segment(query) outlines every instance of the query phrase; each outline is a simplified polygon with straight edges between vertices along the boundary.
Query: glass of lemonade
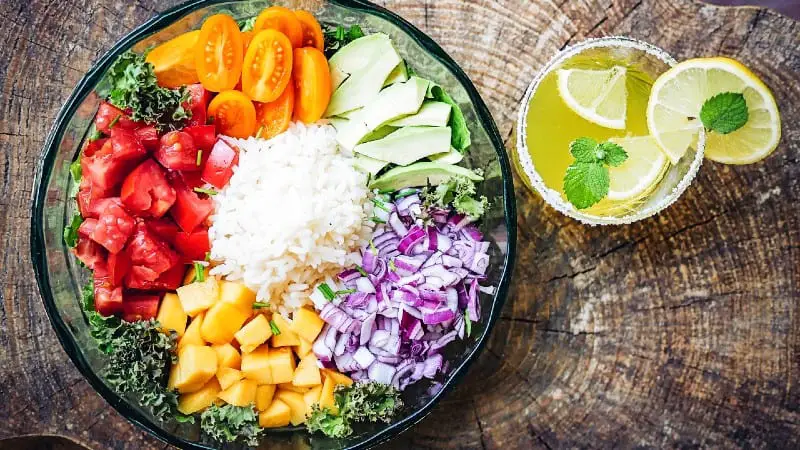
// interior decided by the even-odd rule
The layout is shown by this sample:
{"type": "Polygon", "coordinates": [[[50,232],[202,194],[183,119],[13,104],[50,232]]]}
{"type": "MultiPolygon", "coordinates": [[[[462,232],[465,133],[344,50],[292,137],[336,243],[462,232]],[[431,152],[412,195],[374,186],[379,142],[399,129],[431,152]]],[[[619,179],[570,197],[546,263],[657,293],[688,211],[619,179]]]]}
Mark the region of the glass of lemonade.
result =
{"type": "MultiPolygon", "coordinates": [[[[689,151],[676,161],[672,160],[649,135],[647,120],[647,106],[652,86],[656,78],[677,62],[664,51],[647,43],[624,37],[608,37],[585,41],[559,52],[539,73],[527,90],[519,113],[515,162],[524,182],[542,195],[545,201],[564,214],[590,224],[620,224],[633,222],[655,214],[675,201],[692,181],[703,159],[705,133],[701,131],[689,151]],[[587,165],[574,156],[571,145],[582,138],[586,142],[619,144],[626,152],[627,159],[604,164],[605,169],[589,168],[605,172],[609,192],[600,199],[595,198],[589,206],[580,200],[582,192],[574,186],[565,185],[567,172],[574,169],[586,170],[587,165]]],[[[605,147],[600,146],[592,153],[602,160],[605,147]]]]}

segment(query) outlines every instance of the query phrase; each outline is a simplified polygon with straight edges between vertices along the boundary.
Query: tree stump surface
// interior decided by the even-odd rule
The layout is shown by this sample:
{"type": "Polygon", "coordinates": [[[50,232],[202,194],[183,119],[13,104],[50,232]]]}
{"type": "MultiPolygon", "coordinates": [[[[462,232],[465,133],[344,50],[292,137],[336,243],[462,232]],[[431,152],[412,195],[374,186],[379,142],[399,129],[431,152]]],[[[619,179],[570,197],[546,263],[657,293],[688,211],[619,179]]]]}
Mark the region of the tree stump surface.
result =
{"type": "MultiPolygon", "coordinates": [[[[643,447],[796,448],[800,447],[800,184],[800,24],[767,9],[715,7],[688,0],[658,1],[393,0],[380,2],[427,32],[466,70],[489,106],[510,150],[518,104],[537,70],[560,48],[588,37],[627,35],[654,43],[678,58],[729,55],[751,67],[773,89],[784,119],[781,148],[762,163],[738,167],[706,162],[693,185],[675,205],[653,218],[628,226],[592,228],[560,215],[516,179],[519,218],[518,258],[512,291],[488,345],[464,381],[428,418],[385,447],[390,448],[530,448],[643,447]]],[[[61,435],[93,448],[165,448],[163,444],[125,420],[90,388],[63,352],[46,316],[37,291],[29,256],[30,202],[35,163],[58,110],[90,65],[120,37],[176,1],[138,0],[3,0],[0,4],[0,84],[0,147],[0,284],[0,438],[28,435],[61,435]]]]}

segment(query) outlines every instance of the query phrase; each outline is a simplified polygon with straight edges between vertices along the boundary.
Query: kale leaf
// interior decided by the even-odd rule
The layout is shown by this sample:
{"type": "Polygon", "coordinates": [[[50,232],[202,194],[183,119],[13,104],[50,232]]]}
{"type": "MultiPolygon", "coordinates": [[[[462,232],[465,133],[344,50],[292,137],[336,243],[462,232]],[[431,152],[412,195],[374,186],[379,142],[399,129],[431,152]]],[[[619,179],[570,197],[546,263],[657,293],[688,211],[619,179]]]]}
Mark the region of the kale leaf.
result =
{"type": "Polygon", "coordinates": [[[435,207],[446,208],[450,205],[459,213],[470,217],[475,220],[481,217],[488,207],[488,199],[484,196],[477,197],[475,183],[471,180],[462,176],[455,176],[434,188],[430,187],[426,187],[423,191],[424,207],[425,210],[435,207]]]}
{"type": "Polygon", "coordinates": [[[240,439],[249,446],[257,446],[259,438],[263,429],[259,426],[257,414],[252,406],[244,407],[227,404],[223,406],[219,406],[215,404],[205,410],[201,415],[201,428],[204,433],[215,440],[221,442],[233,442],[240,439]]]}
{"type": "Polygon", "coordinates": [[[306,418],[306,425],[310,432],[318,431],[330,437],[337,438],[344,438],[353,433],[352,423],[361,422],[376,422],[380,421],[388,423],[403,406],[399,390],[391,386],[375,382],[367,383],[358,383],[348,386],[338,385],[334,393],[334,397],[338,412],[334,412],[331,408],[322,408],[317,404],[312,406],[312,410],[306,418]]]}

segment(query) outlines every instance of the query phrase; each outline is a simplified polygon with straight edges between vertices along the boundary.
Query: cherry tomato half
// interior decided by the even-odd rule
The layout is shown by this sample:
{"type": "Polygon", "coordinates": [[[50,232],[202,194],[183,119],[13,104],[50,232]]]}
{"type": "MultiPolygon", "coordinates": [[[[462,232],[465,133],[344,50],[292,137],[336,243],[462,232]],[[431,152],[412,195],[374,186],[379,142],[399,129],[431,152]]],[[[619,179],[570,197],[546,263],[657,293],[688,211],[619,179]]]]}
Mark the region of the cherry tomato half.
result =
{"type": "Polygon", "coordinates": [[[305,123],[311,123],[320,119],[327,108],[331,97],[331,82],[329,69],[327,61],[323,53],[315,48],[306,47],[294,50],[294,60],[293,77],[296,88],[296,95],[294,111],[294,118],[305,123]]]}
{"type": "Polygon", "coordinates": [[[213,117],[217,132],[224,135],[241,138],[245,138],[252,135],[256,127],[255,108],[251,100],[244,93],[234,90],[219,93],[211,102],[208,109],[209,116],[213,117]]]}
{"type": "Polygon", "coordinates": [[[254,25],[253,30],[257,33],[264,30],[271,29],[276,30],[284,34],[289,40],[293,48],[297,48],[303,46],[303,31],[301,23],[292,11],[284,7],[278,6],[272,6],[263,10],[258,16],[254,25]]]}
{"type": "Polygon", "coordinates": [[[180,35],[153,48],[146,56],[146,61],[154,66],[154,71],[159,85],[170,88],[177,88],[181,86],[200,82],[195,67],[195,47],[200,36],[200,30],[193,30],[180,35]]]}
{"type": "Polygon", "coordinates": [[[256,136],[263,139],[269,139],[287,130],[291,122],[292,118],[295,101],[295,88],[291,81],[279,98],[272,102],[256,104],[256,113],[257,127],[256,136]]]}
{"type": "Polygon", "coordinates": [[[302,47],[313,47],[320,51],[324,51],[324,36],[320,24],[311,13],[303,10],[295,10],[294,13],[300,23],[303,32],[302,47]]]}
{"type": "Polygon", "coordinates": [[[255,101],[264,102],[270,102],[276,100],[283,92],[290,81],[293,61],[292,48],[288,38],[279,31],[269,29],[260,32],[255,36],[245,56],[242,77],[242,91],[255,101]]]}
{"type": "Polygon", "coordinates": [[[158,218],[162,217],[175,202],[176,192],[168,182],[163,169],[153,159],[147,159],[133,170],[126,178],[122,185],[120,197],[123,203],[128,209],[140,215],[158,218]]]}
{"type": "Polygon", "coordinates": [[[195,65],[198,77],[203,86],[210,91],[219,92],[231,89],[237,84],[241,73],[243,54],[243,43],[240,29],[232,17],[224,14],[219,14],[208,17],[203,23],[195,50],[195,65]]]}

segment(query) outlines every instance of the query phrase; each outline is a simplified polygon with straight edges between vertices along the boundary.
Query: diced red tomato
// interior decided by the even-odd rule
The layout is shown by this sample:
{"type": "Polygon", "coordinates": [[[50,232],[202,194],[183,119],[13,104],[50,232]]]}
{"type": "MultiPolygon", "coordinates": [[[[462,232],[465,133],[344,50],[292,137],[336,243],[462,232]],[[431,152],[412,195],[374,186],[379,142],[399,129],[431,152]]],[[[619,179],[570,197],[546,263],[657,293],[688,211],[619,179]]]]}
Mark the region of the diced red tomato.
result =
{"type": "Polygon", "coordinates": [[[122,208],[118,198],[114,198],[105,203],[106,207],[102,211],[99,216],[97,223],[91,234],[91,239],[103,246],[111,253],[117,253],[123,249],[128,239],[134,231],[135,223],[134,219],[122,208]]]}
{"type": "Polygon", "coordinates": [[[202,198],[187,186],[180,177],[173,177],[173,186],[176,191],[176,202],[170,210],[170,214],[181,229],[186,233],[190,233],[194,231],[196,227],[203,223],[213,210],[213,204],[210,198],[202,198]]]}
{"type": "Polygon", "coordinates": [[[127,247],[127,250],[131,259],[132,266],[131,273],[142,274],[141,269],[137,269],[137,266],[147,269],[151,272],[142,278],[152,281],[156,279],[161,274],[175,266],[179,261],[178,255],[171,249],[167,243],[157,237],[145,224],[140,222],[136,227],[136,229],[127,247]]]}
{"type": "Polygon", "coordinates": [[[127,295],[122,305],[122,316],[123,320],[130,322],[153,319],[157,316],[161,295],[139,295],[127,295]]]}
{"type": "Polygon", "coordinates": [[[110,134],[111,130],[116,128],[132,130],[142,125],[142,124],[135,122],[123,111],[107,102],[102,102],[99,107],[95,119],[95,127],[100,131],[106,134],[110,134]]]}
{"type": "Polygon", "coordinates": [[[106,251],[102,247],[92,240],[79,234],[78,241],[76,247],[72,250],[78,259],[87,267],[92,270],[95,270],[99,265],[103,265],[106,257],[106,251]]]}
{"type": "Polygon", "coordinates": [[[112,282],[107,270],[104,264],[100,264],[95,268],[94,277],[94,300],[95,310],[103,316],[110,316],[122,312],[123,308],[123,295],[121,286],[115,287],[112,282]]]}
{"type": "Polygon", "coordinates": [[[131,211],[140,215],[158,218],[162,217],[173,204],[176,198],[175,190],[169,184],[163,169],[153,159],[147,159],[133,170],[125,179],[122,185],[120,197],[123,204],[131,211]]]}
{"type": "Polygon", "coordinates": [[[216,139],[216,131],[214,125],[197,125],[193,126],[185,127],[182,131],[188,134],[192,137],[197,148],[202,150],[205,152],[209,152],[214,146],[216,139]]]}
{"type": "Polygon", "coordinates": [[[128,275],[125,279],[125,286],[132,289],[147,290],[174,290],[181,286],[185,270],[184,264],[177,264],[172,268],[163,273],[155,279],[149,280],[152,276],[152,271],[146,268],[139,266],[135,267],[128,275]]]}
{"type": "Polygon", "coordinates": [[[102,147],[108,139],[106,138],[97,139],[92,141],[86,141],[83,148],[82,153],[83,157],[90,157],[94,155],[98,150],[102,148],[102,147]]]}
{"type": "Polygon", "coordinates": [[[130,271],[131,265],[130,257],[125,249],[117,253],[113,253],[109,255],[107,264],[108,272],[114,286],[122,286],[124,277],[130,271]]]}
{"type": "Polygon", "coordinates": [[[180,131],[173,131],[166,134],[161,138],[159,147],[154,154],[159,163],[167,169],[179,171],[199,171],[201,168],[197,161],[198,157],[198,150],[191,136],[187,133],[180,131]]]}
{"type": "Polygon", "coordinates": [[[89,237],[94,230],[98,223],[97,219],[91,218],[85,218],[81,224],[78,229],[78,233],[83,236],[89,237]]]}
{"type": "Polygon", "coordinates": [[[179,228],[175,222],[173,221],[171,217],[163,217],[160,219],[146,221],[146,225],[150,231],[162,240],[168,243],[173,243],[178,232],[179,232],[179,228]]]}
{"type": "Polygon", "coordinates": [[[215,144],[203,169],[202,175],[202,179],[212,185],[221,189],[228,183],[233,174],[233,167],[238,165],[238,148],[233,144],[228,142],[223,139],[219,139],[215,144]]]}
{"type": "Polygon", "coordinates": [[[147,152],[132,131],[115,127],[111,133],[111,138],[91,157],[84,157],[81,162],[83,174],[92,184],[103,190],[113,189],[121,183],[125,175],[147,156],[147,152]]]}
{"type": "Polygon", "coordinates": [[[159,144],[159,136],[158,131],[155,126],[150,125],[135,129],[135,134],[144,147],[149,151],[153,151],[157,149],[159,144]]]}
{"type": "Polygon", "coordinates": [[[200,83],[186,86],[186,88],[189,94],[189,99],[183,107],[190,110],[192,114],[191,118],[186,122],[186,126],[205,125],[207,121],[207,108],[211,95],[200,83]]]}
{"type": "Polygon", "coordinates": [[[82,216],[85,218],[97,218],[99,214],[96,212],[98,208],[98,203],[111,196],[114,191],[102,189],[95,185],[88,178],[84,177],[81,180],[78,193],[76,195],[78,206],[82,216]]]}
{"type": "Polygon", "coordinates": [[[200,261],[204,260],[206,253],[210,251],[210,242],[207,228],[201,227],[190,233],[182,232],[177,233],[174,241],[174,245],[177,251],[184,256],[185,262],[189,262],[197,260],[200,261]]]}

